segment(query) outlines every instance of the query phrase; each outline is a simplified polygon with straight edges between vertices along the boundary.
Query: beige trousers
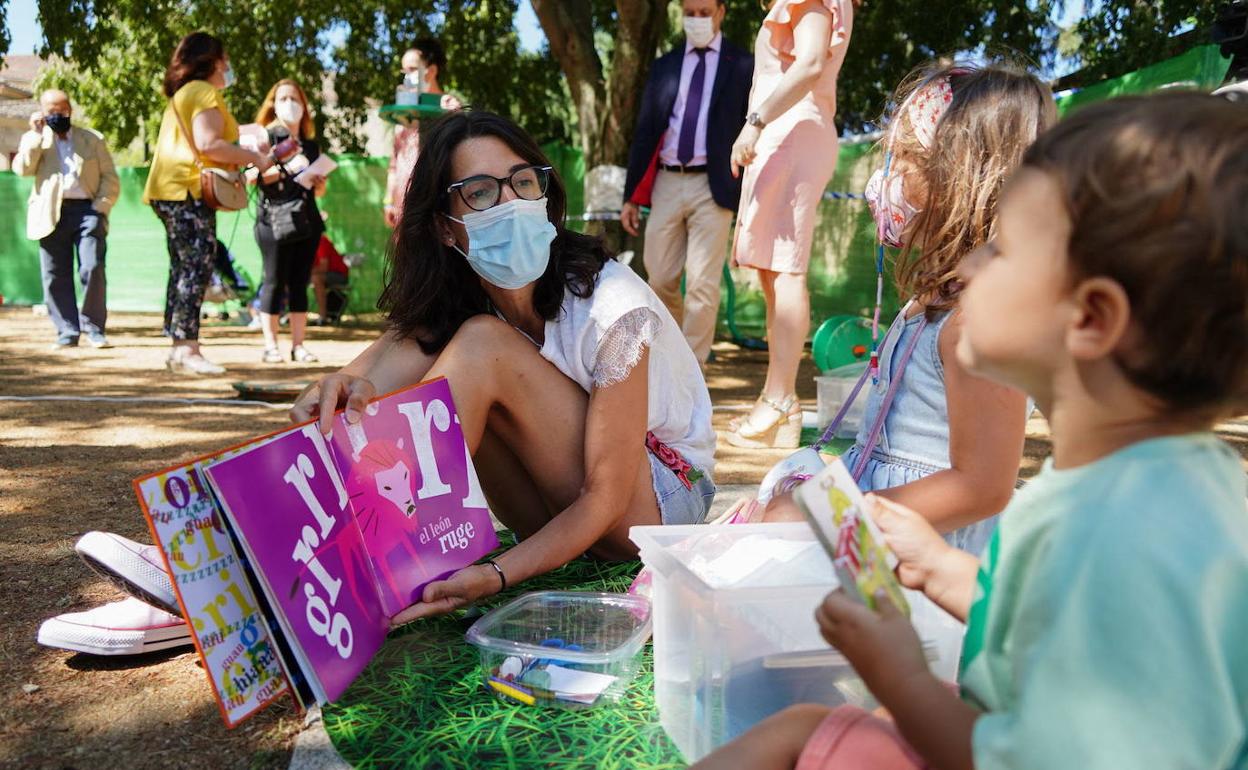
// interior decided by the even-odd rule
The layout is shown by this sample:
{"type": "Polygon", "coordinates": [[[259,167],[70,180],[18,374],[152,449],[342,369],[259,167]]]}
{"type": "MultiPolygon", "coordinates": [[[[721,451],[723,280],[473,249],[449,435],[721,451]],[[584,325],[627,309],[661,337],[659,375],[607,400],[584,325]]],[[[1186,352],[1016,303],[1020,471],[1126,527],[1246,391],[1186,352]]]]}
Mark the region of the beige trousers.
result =
{"type": "Polygon", "coordinates": [[[651,210],[644,237],[644,263],[651,287],[676,320],[699,362],[707,361],[714,335],[720,298],[722,269],[726,260],[733,212],[721,207],[713,200],[706,173],[684,174],[659,170],[652,191],[651,210]],[[685,294],[682,302],[680,282],[683,271],[685,278],[685,294]]]}

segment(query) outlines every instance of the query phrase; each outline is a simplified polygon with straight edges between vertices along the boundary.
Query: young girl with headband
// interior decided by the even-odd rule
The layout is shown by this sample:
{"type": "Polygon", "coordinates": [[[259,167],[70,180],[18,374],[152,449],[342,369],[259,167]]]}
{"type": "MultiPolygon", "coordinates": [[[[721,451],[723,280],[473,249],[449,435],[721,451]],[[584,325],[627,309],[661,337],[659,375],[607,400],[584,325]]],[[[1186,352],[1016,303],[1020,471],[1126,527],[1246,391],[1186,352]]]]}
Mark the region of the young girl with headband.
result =
{"type": "MultiPolygon", "coordinates": [[[[953,546],[976,553],[987,541],[998,513],[1013,494],[1022,452],[1027,406],[1024,394],[969,374],[952,355],[962,331],[958,304],[962,285],[955,272],[964,257],[987,241],[995,228],[997,197],[1007,175],[1018,165],[1027,146],[1057,118],[1051,91],[1035,77],[1012,65],[996,64],[988,66],[949,65],[925,68],[900,87],[884,142],[884,166],[869,179],[866,192],[882,245],[900,249],[894,273],[900,295],[909,300],[872,355],[870,373],[859,386],[868,390],[866,411],[856,443],[842,458],[863,489],[921,510],[953,546]]],[[[793,504],[777,499],[767,511],[767,520],[801,518],[793,504]]]]}

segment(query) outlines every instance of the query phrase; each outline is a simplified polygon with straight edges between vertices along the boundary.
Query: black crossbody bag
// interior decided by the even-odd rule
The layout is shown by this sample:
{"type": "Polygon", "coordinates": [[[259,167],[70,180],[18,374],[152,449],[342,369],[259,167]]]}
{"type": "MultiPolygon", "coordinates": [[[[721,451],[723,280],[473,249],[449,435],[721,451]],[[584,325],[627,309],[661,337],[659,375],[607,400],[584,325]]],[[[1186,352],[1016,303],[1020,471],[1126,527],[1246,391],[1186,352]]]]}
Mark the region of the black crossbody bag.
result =
{"type": "Polygon", "coordinates": [[[319,219],[309,198],[313,193],[296,183],[283,164],[277,163],[283,181],[293,185],[300,191],[298,197],[280,201],[272,201],[267,195],[261,194],[261,206],[264,222],[270,230],[275,241],[280,244],[305,239],[319,234],[319,219]]]}

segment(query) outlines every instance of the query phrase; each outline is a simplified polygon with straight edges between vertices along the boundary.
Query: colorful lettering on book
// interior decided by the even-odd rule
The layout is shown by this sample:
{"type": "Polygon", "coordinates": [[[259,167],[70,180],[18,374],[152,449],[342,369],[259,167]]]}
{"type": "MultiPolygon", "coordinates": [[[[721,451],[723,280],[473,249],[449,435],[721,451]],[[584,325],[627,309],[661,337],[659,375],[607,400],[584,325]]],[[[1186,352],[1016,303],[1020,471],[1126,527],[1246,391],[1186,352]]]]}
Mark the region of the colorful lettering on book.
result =
{"type": "Polygon", "coordinates": [[[376,574],[385,611],[390,617],[421,599],[423,586],[486,554],[496,544],[487,504],[472,463],[447,382],[437,380],[369,404],[360,422],[348,423],[342,415],[337,418],[331,443],[341,467],[352,506],[376,574]]]}
{"type": "Polygon", "coordinates": [[[195,463],[137,480],[135,487],[157,544],[161,544],[171,575],[228,726],[234,726],[268,702],[286,693],[287,684],[249,587],[242,580],[241,567],[214,503],[204,486],[201,465],[195,463]]]}
{"type": "Polygon", "coordinates": [[[222,506],[269,601],[296,660],[318,701],[336,699],[381,645],[388,627],[379,605],[368,556],[352,516],[351,501],[331,451],[314,425],[306,425],[279,435],[211,465],[206,470],[222,506]]]}

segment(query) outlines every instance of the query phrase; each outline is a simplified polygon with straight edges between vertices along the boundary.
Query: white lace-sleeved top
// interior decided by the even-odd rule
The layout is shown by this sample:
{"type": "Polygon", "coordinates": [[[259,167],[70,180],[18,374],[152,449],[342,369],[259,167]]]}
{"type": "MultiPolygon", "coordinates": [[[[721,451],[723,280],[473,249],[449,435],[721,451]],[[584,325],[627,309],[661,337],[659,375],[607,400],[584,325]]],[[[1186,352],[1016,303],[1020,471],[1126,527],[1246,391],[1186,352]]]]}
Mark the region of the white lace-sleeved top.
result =
{"type": "Polygon", "coordinates": [[[629,268],[609,259],[599,274],[591,297],[584,300],[567,291],[557,318],[545,323],[545,339],[539,353],[587,392],[623,381],[635,367],[645,348],[649,346],[647,429],[665,444],[681,453],[688,462],[709,475],[713,470],[716,435],[711,426],[711,403],[705,382],[696,359],[674,319],[647,284],[629,268]]]}

